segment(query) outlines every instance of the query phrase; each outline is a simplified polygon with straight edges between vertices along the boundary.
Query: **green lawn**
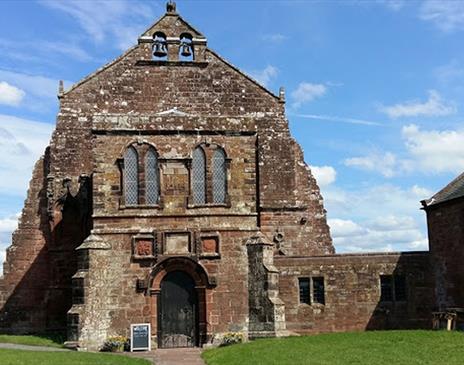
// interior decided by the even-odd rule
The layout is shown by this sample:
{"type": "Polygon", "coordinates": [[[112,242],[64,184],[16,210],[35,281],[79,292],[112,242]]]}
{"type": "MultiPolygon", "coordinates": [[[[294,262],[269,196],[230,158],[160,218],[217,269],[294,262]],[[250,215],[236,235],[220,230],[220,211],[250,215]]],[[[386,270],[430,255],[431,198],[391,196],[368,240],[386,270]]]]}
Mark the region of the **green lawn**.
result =
{"type": "Polygon", "coordinates": [[[23,335],[19,336],[13,335],[4,335],[0,334],[0,343],[12,343],[26,345],[36,346],[59,347],[63,347],[64,340],[62,336],[56,335],[23,335]]]}
{"type": "Polygon", "coordinates": [[[434,331],[379,331],[373,332],[326,334],[321,335],[258,340],[243,344],[207,350],[202,355],[208,365],[328,365],[355,364],[384,365],[435,365],[439,364],[454,365],[464,365],[464,334],[456,332],[434,331]]]}
{"type": "Polygon", "coordinates": [[[148,365],[152,363],[142,359],[129,358],[125,356],[113,354],[88,353],[78,352],[43,352],[31,351],[9,350],[0,349],[0,364],[3,365],[65,365],[148,365]]]}

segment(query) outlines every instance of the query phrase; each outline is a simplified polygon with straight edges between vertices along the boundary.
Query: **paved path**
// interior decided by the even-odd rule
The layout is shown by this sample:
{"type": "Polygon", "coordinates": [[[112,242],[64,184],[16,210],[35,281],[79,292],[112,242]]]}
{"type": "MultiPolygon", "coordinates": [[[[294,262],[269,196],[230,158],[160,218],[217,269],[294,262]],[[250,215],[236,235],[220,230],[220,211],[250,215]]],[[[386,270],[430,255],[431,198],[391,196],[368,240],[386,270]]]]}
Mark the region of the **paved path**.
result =
{"type": "Polygon", "coordinates": [[[154,359],[156,365],[203,365],[205,364],[201,358],[201,349],[197,348],[181,348],[177,349],[159,349],[154,352],[154,359]]]}
{"type": "Polygon", "coordinates": [[[71,351],[67,349],[53,347],[37,346],[23,345],[19,344],[7,343],[0,343],[0,348],[3,349],[14,349],[18,350],[39,351],[51,351],[55,352],[60,351],[71,351]]]}
{"type": "MultiPolygon", "coordinates": [[[[133,357],[142,358],[152,361],[157,365],[205,365],[200,355],[201,353],[201,348],[181,348],[177,349],[158,349],[152,352],[144,352],[122,353],[119,354],[133,357]]],[[[71,350],[52,347],[23,345],[7,343],[0,343],[0,348],[3,349],[30,350],[29,351],[69,351],[71,350]]]]}
{"type": "Polygon", "coordinates": [[[142,352],[124,353],[124,354],[132,357],[143,358],[152,361],[157,365],[205,365],[200,355],[202,350],[198,348],[179,348],[177,349],[158,349],[154,351],[150,352],[142,352]]]}

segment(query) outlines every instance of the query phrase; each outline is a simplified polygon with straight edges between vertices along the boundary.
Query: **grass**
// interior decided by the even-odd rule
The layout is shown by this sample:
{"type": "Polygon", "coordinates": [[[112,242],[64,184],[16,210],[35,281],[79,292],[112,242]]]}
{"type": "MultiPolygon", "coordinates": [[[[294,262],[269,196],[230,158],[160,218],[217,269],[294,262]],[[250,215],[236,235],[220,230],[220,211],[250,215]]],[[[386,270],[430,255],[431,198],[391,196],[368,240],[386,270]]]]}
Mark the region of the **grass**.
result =
{"type": "Polygon", "coordinates": [[[131,358],[124,356],[112,354],[87,353],[79,352],[45,352],[31,351],[9,350],[0,349],[0,365],[28,365],[32,364],[37,365],[147,365],[151,364],[149,361],[141,359],[131,358]]]}
{"type": "Polygon", "coordinates": [[[28,335],[23,335],[19,336],[15,335],[4,335],[0,334],[0,343],[11,343],[25,345],[37,346],[54,347],[59,347],[57,348],[63,347],[64,337],[60,335],[56,334],[50,334],[28,335]]]}
{"type": "Polygon", "coordinates": [[[325,334],[321,335],[258,340],[243,344],[222,347],[205,351],[202,355],[208,365],[333,365],[367,364],[372,365],[434,365],[438,364],[455,365],[462,365],[464,361],[464,334],[457,332],[435,331],[377,331],[375,332],[347,333],[325,334]]]}

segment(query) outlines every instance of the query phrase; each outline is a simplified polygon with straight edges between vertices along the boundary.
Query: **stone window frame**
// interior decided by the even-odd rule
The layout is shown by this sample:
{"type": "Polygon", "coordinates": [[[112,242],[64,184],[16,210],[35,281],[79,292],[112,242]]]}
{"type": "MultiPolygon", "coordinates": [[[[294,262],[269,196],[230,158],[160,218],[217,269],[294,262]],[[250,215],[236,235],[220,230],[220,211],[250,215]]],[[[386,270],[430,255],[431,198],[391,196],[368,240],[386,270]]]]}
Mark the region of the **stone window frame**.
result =
{"type": "Polygon", "coordinates": [[[193,236],[192,231],[183,229],[171,229],[173,230],[168,230],[160,232],[159,252],[159,254],[165,257],[173,257],[188,256],[192,256],[196,254],[196,248],[194,244],[193,236]],[[170,234],[187,234],[189,242],[189,249],[188,253],[166,253],[166,236],[170,234]]]}
{"type": "Polygon", "coordinates": [[[119,200],[119,209],[162,209],[164,205],[164,200],[161,188],[163,176],[161,169],[161,158],[155,145],[144,140],[136,140],[138,141],[133,141],[126,145],[120,155],[121,157],[117,159],[117,163],[120,173],[120,187],[119,191],[120,195],[119,200]],[[125,179],[124,181],[125,165],[124,160],[125,152],[131,148],[135,149],[138,159],[138,204],[126,205],[125,192],[125,179]],[[146,196],[145,175],[147,154],[150,149],[153,150],[157,158],[158,182],[158,204],[146,204],[146,196]]]}
{"type": "Polygon", "coordinates": [[[187,164],[189,183],[189,195],[187,198],[187,208],[199,208],[220,207],[231,208],[231,202],[229,192],[229,182],[231,178],[231,163],[232,159],[228,156],[226,149],[220,144],[212,142],[203,142],[194,146],[191,152],[192,155],[187,164]],[[206,171],[205,176],[206,196],[205,203],[201,204],[195,204],[194,201],[193,194],[192,167],[193,153],[197,148],[201,148],[205,156],[206,171]],[[217,149],[221,149],[223,151],[225,158],[225,199],[223,203],[218,203],[213,201],[213,183],[212,158],[214,153],[217,149]]]}
{"type": "Polygon", "coordinates": [[[327,302],[326,283],[326,276],[321,274],[312,274],[310,275],[304,275],[298,276],[296,280],[297,292],[298,297],[297,301],[299,305],[303,305],[315,307],[325,307],[327,302]],[[315,277],[316,279],[322,278],[323,282],[323,303],[315,300],[314,289],[314,281],[315,277]],[[309,303],[303,302],[301,301],[300,288],[300,281],[307,280],[309,283],[309,303]]]}
{"type": "Polygon", "coordinates": [[[196,251],[198,252],[200,259],[220,259],[221,257],[221,240],[219,232],[215,231],[201,231],[203,232],[198,232],[196,235],[196,251]],[[202,239],[206,239],[204,238],[211,238],[216,240],[217,244],[218,250],[216,253],[208,252],[203,252],[202,243],[202,239]]]}
{"type": "Polygon", "coordinates": [[[143,260],[156,260],[157,258],[158,249],[157,242],[157,235],[154,233],[140,233],[132,237],[132,245],[131,247],[132,259],[136,261],[143,260]],[[152,247],[152,255],[137,255],[137,246],[136,248],[138,240],[139,241],[151,241],[152,247]]]}
{"type": "Polygon", "coordinates": [[[379,289],[379,302],[384,303],[408,303],[408,283],[407,276],[402,273],[392,273],[386,274],[381,272],[378,279],[379,289]],[[390,294],[389,298],[385,299],[386,294],[383,294],[382,277],[389,281],[390,294]],[[400,285],[399,284],[399,279],[402,279],[403,283],[402,284],[404,293],[401,295],[399,295],[400,291],[397,289],[400,285]]]}

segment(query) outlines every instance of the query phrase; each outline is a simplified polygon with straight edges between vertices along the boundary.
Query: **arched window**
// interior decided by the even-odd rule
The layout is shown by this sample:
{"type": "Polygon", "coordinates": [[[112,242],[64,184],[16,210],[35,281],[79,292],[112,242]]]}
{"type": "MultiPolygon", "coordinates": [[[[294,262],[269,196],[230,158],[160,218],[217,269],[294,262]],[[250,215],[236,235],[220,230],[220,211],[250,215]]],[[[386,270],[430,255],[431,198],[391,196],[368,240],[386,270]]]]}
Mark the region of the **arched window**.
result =
{"type": "Polygon", "coordinates": [[[225,203],[226,195],[226,163],[226,157],[223,149],[219,148],[214,151],[212,158],[212,187],[213,203],[225,203]]]}
{"type": "Polygon", "coordinates": [[[193,204],[206,204],[206,159],[204,151],[201,147],[196,147],[193,153],[191,177],[192,181],[192,188],[193,204]]]}
{"type": "Polygon", "coordinates": [[[160,195],[159,173],[157,152],[151,146],[146,153],[145,162],[145,180],[146,186],[145,199],[147,205],[154,205],[158,204],[160,195]]]}
{"type": "Polygon", "coordinates": [[[124,189],[125,205],[129,206],[138,204],[138,156],[137,152],[134,147],[129,147],[126,151],[124,157],[124,189]]]}

